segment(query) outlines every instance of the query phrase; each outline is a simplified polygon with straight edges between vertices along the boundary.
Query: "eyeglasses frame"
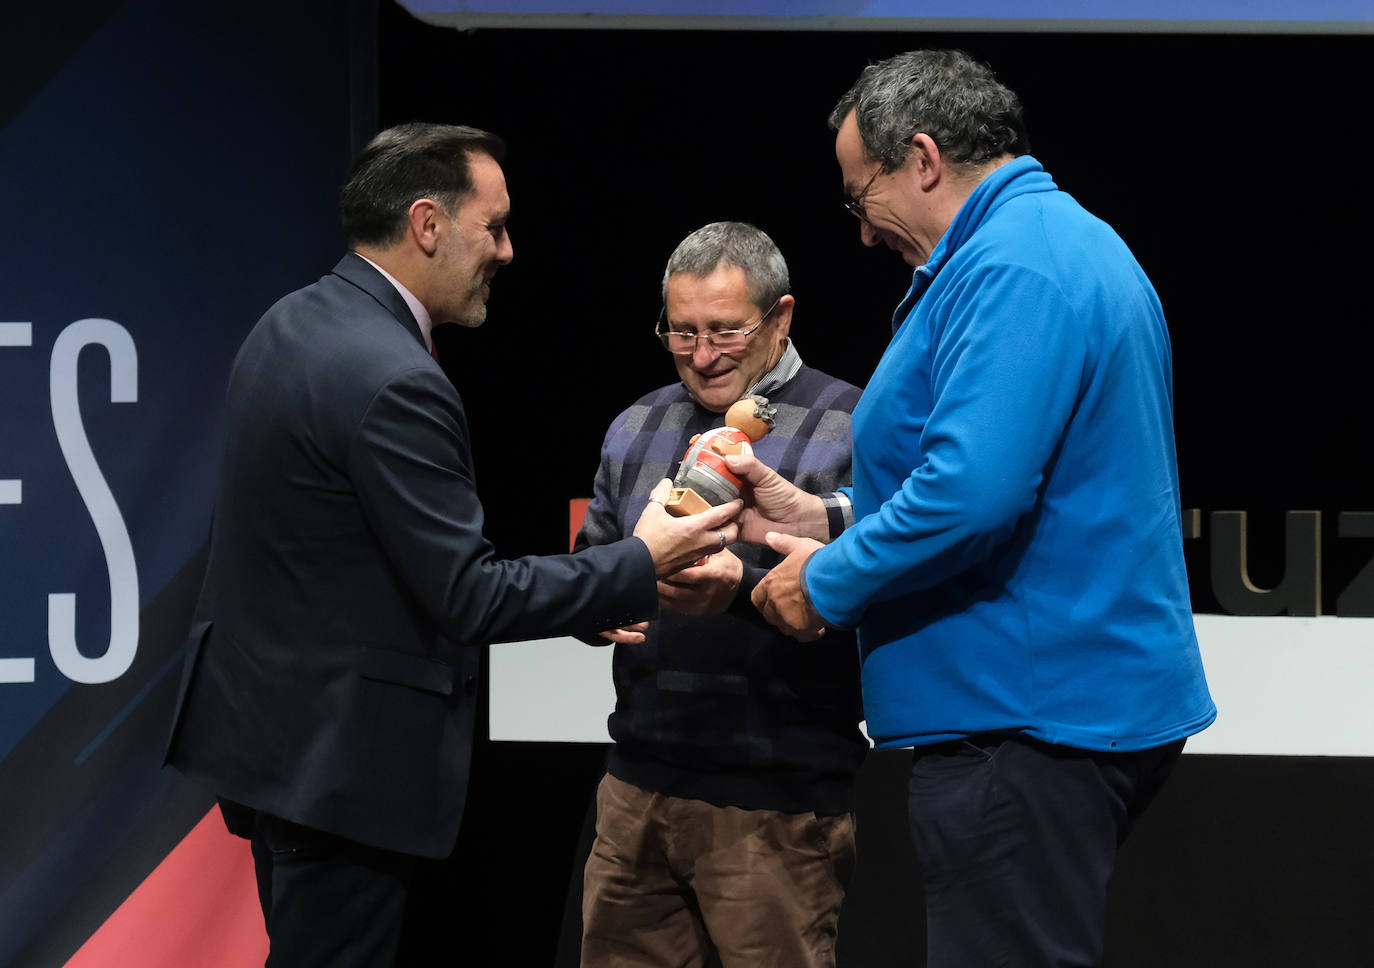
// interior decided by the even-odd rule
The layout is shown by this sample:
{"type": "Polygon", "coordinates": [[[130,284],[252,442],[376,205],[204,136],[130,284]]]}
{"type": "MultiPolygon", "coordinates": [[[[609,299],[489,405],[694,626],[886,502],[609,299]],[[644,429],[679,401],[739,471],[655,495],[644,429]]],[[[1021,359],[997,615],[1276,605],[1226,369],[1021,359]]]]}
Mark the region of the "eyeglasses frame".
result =
{"type": "MultiPolygon", "coordinates": [[[[655,326],[655,334],[662,346],[674,356],[690,356],[694,355],[701,339],[706,338],[709,347],[719,353],[726,353],[712,342],[713,337],[742,335],[747,339],[764,326],[787,293],[778,297],[770,307],[762,313],[758,321],[753,327],[746,329],[707,331],[692,334],[694,338],[692,349],[685,353],[674,352],[667,344],[667,337],[674,332],[663,328],[667,325],[666,304],[661,310],[655,326]]],[[[676,335],[685,336],[685,332],[676,335]]]]}
{"type": "Polygon", "coordinates": [[[863,221],[868,223],[868,217],[862,201],[870,190],[879,175],[883,173],[883,168],[880,164],[863,188],[853,197],[844,199],[842,203],[846,211],[863,221]]]}

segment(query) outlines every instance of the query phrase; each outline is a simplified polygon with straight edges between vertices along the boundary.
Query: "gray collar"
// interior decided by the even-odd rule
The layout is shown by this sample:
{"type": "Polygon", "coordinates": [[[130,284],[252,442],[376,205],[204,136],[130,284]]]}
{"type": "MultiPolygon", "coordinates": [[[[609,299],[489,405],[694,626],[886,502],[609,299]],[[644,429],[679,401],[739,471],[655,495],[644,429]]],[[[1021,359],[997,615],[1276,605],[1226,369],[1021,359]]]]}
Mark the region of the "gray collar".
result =
{"type": "Polygon", "coordinates": [[[802,361],[794,342],[789,336],[787,347],[778,362],[747,392],[751,395],[769,397],[793,378],[802,366],[802,361]]]}

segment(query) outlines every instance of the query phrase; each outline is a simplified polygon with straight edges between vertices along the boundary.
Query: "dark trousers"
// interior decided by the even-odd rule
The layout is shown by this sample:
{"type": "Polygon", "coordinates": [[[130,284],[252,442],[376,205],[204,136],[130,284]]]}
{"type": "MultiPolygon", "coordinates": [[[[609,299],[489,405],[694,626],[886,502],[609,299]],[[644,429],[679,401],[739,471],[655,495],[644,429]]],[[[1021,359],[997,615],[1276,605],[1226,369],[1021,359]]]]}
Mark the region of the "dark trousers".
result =
{"type": "Polygon", "coordinates": [[[1055,746],[1020,736],[983,735],[915,750],[909,787],[909,822],[923,872],[928,924],[928,968],[1092,968],[1100,963],[1105,931],[1107,886],[1119,848],[1136,820],[1166,780],[1183,749],[1183,741],[1140,752],[1105,753],[1055,746]]]}
{"type": "Polygon", "coordinates": [[[254,857],[257,885],[270,943],[267,968],[387,968],[397,965],[411,881],[418,861],[414,857],[370,847],[222,801],[220,805],[233,832],[249,836],[254,857]]]}

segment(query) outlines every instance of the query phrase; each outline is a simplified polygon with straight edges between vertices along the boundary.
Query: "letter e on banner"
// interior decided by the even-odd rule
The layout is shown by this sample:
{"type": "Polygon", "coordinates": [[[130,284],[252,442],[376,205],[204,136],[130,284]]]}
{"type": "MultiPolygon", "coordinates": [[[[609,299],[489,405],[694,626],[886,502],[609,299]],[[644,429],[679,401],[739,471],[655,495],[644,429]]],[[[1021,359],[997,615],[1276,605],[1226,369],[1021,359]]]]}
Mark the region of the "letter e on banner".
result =
{"type": "MultiPolygon", "coordinates": [[[[34,658],[0,658],[0,683],[30,683],[35,681],[34,658]]],[[[28,322],[0,322],[0,347],[28,347],[32,345],[32,325],[28,322]]],[[[22,479],[0,479],[0,505],[22,505],[22,479]]]]}
{"type": "Polygon", "coordinates": [[[137,402],[137,355],[133,339],[124,327],[108,319],[88,318],[74,322],[60,333],[53,348],[50,370],[50,388],[52,416],[60,448],[79,493],[95,527],[105,557],[110,583],[110,637],[107,649],[97,658],[86,657],[77,647],[75,631],[75,594],[49,594],[48,623],[49,647],[57,669],[72,681],[89,684],[109,682],[125,673],[135,658],[139,634],[139,593],[135,561],[128,530],[89,445],[80,414],[77,362],[82,349],[95,343],[105,347],[110,359],[110,402],[137,402]]]}

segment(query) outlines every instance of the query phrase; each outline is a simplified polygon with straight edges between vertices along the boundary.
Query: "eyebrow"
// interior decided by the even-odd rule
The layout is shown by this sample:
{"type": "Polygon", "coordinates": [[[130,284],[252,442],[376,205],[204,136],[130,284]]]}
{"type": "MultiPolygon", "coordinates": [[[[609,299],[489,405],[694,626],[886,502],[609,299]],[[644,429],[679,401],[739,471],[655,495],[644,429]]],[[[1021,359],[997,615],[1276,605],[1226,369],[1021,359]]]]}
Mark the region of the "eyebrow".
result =
{"type": "MultiPolygon", "coordinates": [[[[715,330],[730,329],[743,329],[748,320],[711,320],[706,324],[706,328],[715,330]]],[[[675,331],[682,332],[690,328],[694,332],[700,332],[695,327],[691,327],[687,324],[668,319],[668,326],[675,331]]]]}

